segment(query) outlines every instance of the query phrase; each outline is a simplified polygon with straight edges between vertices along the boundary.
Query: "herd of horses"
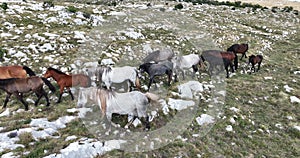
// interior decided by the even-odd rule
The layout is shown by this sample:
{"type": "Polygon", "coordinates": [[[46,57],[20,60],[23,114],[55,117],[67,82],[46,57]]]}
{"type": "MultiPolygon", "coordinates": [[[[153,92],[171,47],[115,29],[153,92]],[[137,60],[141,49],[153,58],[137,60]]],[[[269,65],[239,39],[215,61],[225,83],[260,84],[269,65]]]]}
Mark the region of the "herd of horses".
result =
{"type": "MultiPolygon", "coordinates": [[[[37,99],[34,104],[36,107],[43,95],[47,102],[46,107],[50,104],[48,96],[43,87],[44,84],[48,86],[50,90],[54,93],[56,89],[47,78],[53,78],[59,86],[59,95],[57,103],[60,103],[65,88],[70,95],[72,100],[75,100],[70,88],[76,86],[84,88],[80,90],[78,97],[78,105],[85,105],[89,100],[98,104],[102,112],[102,116],[105,116],[111,122],[112,113],[125,114],[129,114],[136,117],[143,117],[148,118],[146,111],[151,101],[159,99],[156,95],[148,92],[142,94],[141,90],[140,75],[147,73],[149,78],[147,91],[149,91],[155,77],[166,75],[168,79],[167,84],[170,85],[174,74],[174,82],[178,82],[178,77],[181,72],[182,79],[185,80],[185,72],[188,68],[193,70],[192,78],[196,72],[205,65],[206,61],[209,65],[208,72],[211,74],[222,71],[224,66],[227,74],[226,77],[229,78],[229,66],[232,72],[238,69],[238,58],[237,54],[242,54],[241,61],[243,57],[247,58],[246,53],[248,49],[248,44],[234,44],[225,51],[215,50],[209,50],[203,51],[201,55],[193,54],[177,56],[169,49],[154,51],[144,58],[138,68],[129,66],[120,67],[100,66],[95,70],[96,81],[100,83],[100,87],[91,87],[92,80],[90,76],[83,74],[67,74],[55,68],[49,67],[42,77],[37,76],[28,66],[4,66],[0,67],[0,89],[4,90],[7,94],[3,107],[5,108],[12,94],[25,106],[25,110],[28,110],[28,103],[23,100],[23,94],[31,92],[36,93],[37,99]],[[124,83],[126,80],[128,87],[128,92],[118,92],[111,85],[118,83],[124,83]]],[[[250,55],[248,64],[252,65],[250,72],[259,70],[263,59],[262,55],[250,55]],[[258,64],[258,68],[255,70],[255,64],[258,64]]],[[[149,122],[146,122],[146,127],[149,128],[149,122]]]]}

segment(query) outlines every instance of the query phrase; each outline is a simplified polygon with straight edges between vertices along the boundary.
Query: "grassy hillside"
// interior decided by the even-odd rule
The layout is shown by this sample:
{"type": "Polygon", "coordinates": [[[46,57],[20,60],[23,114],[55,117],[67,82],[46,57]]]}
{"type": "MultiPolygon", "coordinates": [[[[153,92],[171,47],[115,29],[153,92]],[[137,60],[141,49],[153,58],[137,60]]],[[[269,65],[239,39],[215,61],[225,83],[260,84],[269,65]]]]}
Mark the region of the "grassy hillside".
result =
{"type": "MultiPolygon", "coordinates": [[[[260,72],[250,74],[245,73],[248,58],[241,60],[238,72],[226,80],[226,94],[225,101],[221,108],[219,116],[215,118],[215,123],[205,136],[194,135],[203,129],[195,120],[175,141],[159,149],[141,153],[131,153],[113,150],[97,157],[261,157],[300,157],[300,133],[299,128],[300,112],[299,103],[290,101],[293,96],[300,98],[300,88],[299,84],[300,76],[300,16],[286,12],[273,12],[269,9],[235,8],[221,5],[217,6],[209,5],[194,5],[190,3],[183,3],[183,9],[172,10],[177,2],[144,8],[147,2],[140,8],[133,8],[130,2],[115,6],[66,3],[61,3],[54,1],[54,6],[65,7],[64,11],[51,8],[35,9],[44,3],[27,2],[29,3],[8,3],[8,10],[0,9],[1,16],[0,23],[0,50],[5,53],[2,65],[19,64],[29,66],[36,71],[39,75],[43,74],[48,66],[55,66],[67,72],[74,71],[76,66],[71,65],[82,55],[90,55],[83,50],[92,50],[103,54],[95,57],[95,53],[90,53],[91,57],[99,60],[109,57],[118,62],[127,57],[132,61],[128,63],[124,63],[120,65],[136,65],[141,58],[140,45],[152,41],[159,47],[167,45],[184,54],[194,52],[199,54],[206,49],[218,49],[225,50],[234,43],[249,43],[248,56],[252,54],[262,54],[264,58],[260,72]],[[126,28],[121,21],[115,21],[110,24],[102,25],[113,19],[126,19],[131,13],[141,13],[140,17],[146,16],[152,22],[144,24],[142,18],[132,22],[133,26],[137,26],[134,31],[142,34],[144,38],[128,38],[124,32],[117,34],[111,32],[126,28]],[[179,21],[165,21],[162,25],[155,14],[187,17],[194,25],[183,24],[179,21]],[[182,35],[192,36],[195,29],[206,37],[198,41],[190,41],[182,39],[182,35]],[[81,42],[90,38],[101,41],[97,46],[90,42],[81,42]],[[97,33],[104,33],[111,35],[98,39],[97,33]],[[116,40],[108,44],[108,37],[115,37],[116,40]],[[19,9],[13,5],[24,6],[19,9]],[[182,29],[174,33],[173,29],[182,29]],[[93,14],[94,18],[87,18],[93,14]],[[178,28],[172,28],[175,24],[178,28]]],[[[53,136],[44,139],[34,140],[30,133],[25,133],[19,136],[18,145],[23,143],[24,147],[2,151],[0,155],[11,152],[22,157],[41,157],[60,152],[70,144],[84,138],[94,138],[95,136],[90,133],[81,119],[75,118],[63,128],[58,130],[53,136]],[[66,141],[67,137],[76,135],[76,139],[66,141]]],[[[46,118],[50,121],[54,121],[63,116],[77,116],[77,112],[66,110],[76,107],[76,101],[71,101],[69,96],[64,96],[62,104],[55,104],[58,94],[51,94],[51,107],[39,106],[34,108],[32,103],[28,106],[32,109],[28,112],[22,111],[23,105],[14,98],[7,104],[11,115],[0,117],[1,133],[29,127],[33,119],[46,118]]],[[[200,115],[211,107],[205,102],[200,102],[198,114],[200,115]]],[[[0,102],[4,103],[5,93],[0,91],[0,102]]],[[[152,124],[158,126],[164,123],[155,120],[152,124]]],[[[25,95],[31,99],[36,100],[35,95],[25,95]]],[[[207,72],[202,70],[201,74],[207,78],[207,72]]],[[[171,19],[174,17],[160,17],[164,19],[171,19]]],[[[172,118],[172,116],[165,116],[165,120],[172,118]]],[[[175,85],[168,90],[176,89],[175,85]]],[[[0,109],[1,114],[6,109],[0,109]]],[[[200,83],[204,80],[200,77],[200,83]]]]}

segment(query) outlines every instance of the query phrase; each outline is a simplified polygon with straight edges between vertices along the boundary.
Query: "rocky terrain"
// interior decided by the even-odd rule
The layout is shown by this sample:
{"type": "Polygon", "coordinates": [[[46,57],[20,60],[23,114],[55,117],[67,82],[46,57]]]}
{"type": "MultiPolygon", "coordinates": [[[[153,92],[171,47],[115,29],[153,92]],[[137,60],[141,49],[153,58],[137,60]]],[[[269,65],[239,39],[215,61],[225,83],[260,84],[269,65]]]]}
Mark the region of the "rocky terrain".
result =
{"type": "MultiPolygon", "coordinates": [[[[260,54],[265,57],[260,71],[252,75],[248,74],[247,59],[240,61],[240,69],[225,80],[225,74],[210,77],[204,68],[195,77],[167,86],[163,80],[157,83],[151,91],[161,96],[159,105],[149,111],[151,118],[151,128],[149,133],[143,131],[142,124],[137,120],[127,131],[117,130],[105,138],[96,136],[85,122],[89,109],[85,107],[77,107],[76,101],[71,101],[68,95],[64,95],[62,104],[55,104],[58,94],[49,93],[51,100],[51,107],[45,107],[45,101],[37,107],[33,106],[35,95],[26,95],[26,100],[30,105],[30,111],[24,111],[22,105],[13,97],[6,109],[0,109],[0,157],[132,157],[136,156],[147,157],[299,157],[299,138],[300,134],[299,113],[300,96],[299,87],[300,64],[299,59],[300,52],[299,16],[291,12],[273,11],[269,9],[235,8],[228,6],[216,6],[204,4],[181,3],[183,9],[174,9],[178,2],[161,3],[156,1],[150,5],[145,2],[121,2],[116,5],[78,3],[49,1],[45,2],[28,1],[7,2],[7,8],[2,4],[0,10],[0,30],[2,65],[25,65],[31,67],[40,77],[49,66],[68,73],[88,73],[85,69],[93,67],[99,63],[113,63],[117,66],[131,65],[137,67],[148,53],[158,49],[170,48],[178,55],[195,53],[200,55],[203,50],[214,49],[226,50],[233,43],[248,43],[250,47],[247,55],[260,54]],[[128,139],[127,134],[133,138],[128,139]]],[[[121,125],[127,122],[127,117],[117,116],[114,121],[121,125]]],[[[147,90],[147,77],[141,77],[143,89],[147,90]]],[[[5,93],[1,91],[1,104],[5,98],[5,93]]],[[[77,95],[79,89],[75,88],[71,90],[77,95]]],[[[55,85],[55,80],[49,80],[55,85]]]]}

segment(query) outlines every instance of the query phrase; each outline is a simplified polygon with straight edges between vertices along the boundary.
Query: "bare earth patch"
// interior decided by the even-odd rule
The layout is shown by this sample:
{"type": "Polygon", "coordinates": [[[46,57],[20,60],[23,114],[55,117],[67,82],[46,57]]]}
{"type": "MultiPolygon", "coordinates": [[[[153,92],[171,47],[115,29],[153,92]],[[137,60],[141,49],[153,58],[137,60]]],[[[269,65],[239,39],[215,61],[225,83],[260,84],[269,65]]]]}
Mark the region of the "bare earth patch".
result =
{"type": "Polygon", "coordinates": [[[282,8],[286,6],[292,6],[294,9],[299,10],[300,10],[300,1],[296,1],[296,0],[294,1],[282,0],[217,0],[220,1],[226,1],[235,2],[240,1],[244,3],[260,4],[261,5],[268,7],[278,7],[282,8]]]}

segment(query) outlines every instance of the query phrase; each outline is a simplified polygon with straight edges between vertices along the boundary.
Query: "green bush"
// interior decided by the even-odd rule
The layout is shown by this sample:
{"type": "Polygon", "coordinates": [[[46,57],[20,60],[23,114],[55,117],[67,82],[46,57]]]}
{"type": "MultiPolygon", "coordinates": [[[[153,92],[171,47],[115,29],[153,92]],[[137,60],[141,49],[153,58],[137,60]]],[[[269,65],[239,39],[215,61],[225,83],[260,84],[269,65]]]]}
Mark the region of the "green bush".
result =
{"type": "Polygon", "coordinates": [[[1,4],[0,7],[5,10],[9,9],[8,8],[7,2],[6,4],[5,2],[1,4]]]}
{"type": "Polygon", "coordinates": [[[1,47],[0,48],[0,61],[3,61],[4,54],[8,53],[7,52],[7,50],[6,50],[1,47]]]}
{"type": "Polygon", "coordinates": [[[183,5],[180,3],[176,5],[175,5],[174,9],[176,10],[179,9],[183,9],[183,5]]]}
{"type": "Polygon", "coordinates": [[[47,0],[49,1],[44,1],[43,6],[45,8],[55,7],[54,6],[54,4],[52,0],[47,0]]]}
{"type": "Polygon", "coordinates": [[[73,6],[68,6],[67,11],[68,11],[72,13],[76,13],[78,10],[79,9],[73,6]]]}

